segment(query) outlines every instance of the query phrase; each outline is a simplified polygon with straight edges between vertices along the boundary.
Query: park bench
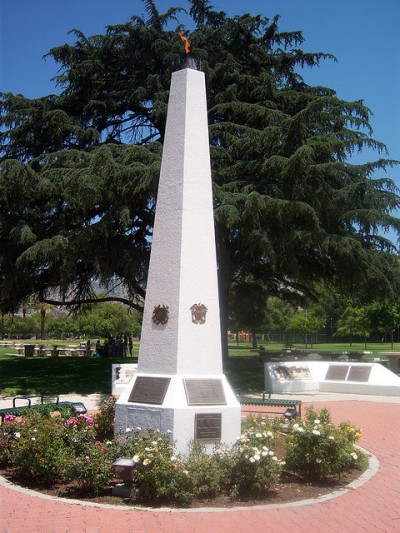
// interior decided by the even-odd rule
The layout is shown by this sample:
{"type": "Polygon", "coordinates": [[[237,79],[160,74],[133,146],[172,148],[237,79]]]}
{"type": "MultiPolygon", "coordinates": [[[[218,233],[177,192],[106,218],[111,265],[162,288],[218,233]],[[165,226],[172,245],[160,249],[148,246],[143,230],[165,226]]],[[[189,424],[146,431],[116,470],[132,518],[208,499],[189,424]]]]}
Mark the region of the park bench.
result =
{"type": "Polygon", "coordinates": [[[30,409],[39,410],[45,410],[58,411],[62,409],[69,409],[76,414],[84,414],[88,411],[82,402],[59,401],[59,396],[52,396],[56,400],[51,402],[46,402],[45,399],[50,395],[42,394],[40,397],[40,403],[32,404],[32,399],[37,397],[32,397],[18,396],[13,398],[12,407],[0,409],[0,415],[2,423],[4,422],[4,418],[8,415],[21,416],[30,409]],[[28,402],[24,405],[17,405],[18,400],[28,402]]]}
{"type": "MultiPolygon", "coordinates": [[[[301,400],[279,399],[275,399],[271,398],[271,391],[264,391],[261,399],[248,396],[243,396],[239,394],[238,397],[241,405],[271,407],[281,407],[285,409],[283,416],[289,419],[299,416],[301,419],[301,400]]],[[[265,411],[271,413],[276,413],[276,411],[265,411]]]]}

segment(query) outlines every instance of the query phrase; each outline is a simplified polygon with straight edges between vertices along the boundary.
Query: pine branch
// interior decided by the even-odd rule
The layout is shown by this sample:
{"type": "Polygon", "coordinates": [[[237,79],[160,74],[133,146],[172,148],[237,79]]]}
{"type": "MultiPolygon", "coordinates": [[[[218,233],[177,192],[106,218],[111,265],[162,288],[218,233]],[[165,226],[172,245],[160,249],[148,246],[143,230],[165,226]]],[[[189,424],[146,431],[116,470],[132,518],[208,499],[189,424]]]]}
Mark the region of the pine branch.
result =
{"type": "Polygon", "coordinates": [[[56,306],[60,306],[79,307],[86,304],[93,304],[105,302],[119,302],[132,308],[136,310],[141,313],[143,313],[143,307],[125,298],[117,297],[112,297],[86,298],[82,299],[65,301],[61,300],[55,300],[44,298],[39,296],[39,302],[48,304],[56,306]]]}

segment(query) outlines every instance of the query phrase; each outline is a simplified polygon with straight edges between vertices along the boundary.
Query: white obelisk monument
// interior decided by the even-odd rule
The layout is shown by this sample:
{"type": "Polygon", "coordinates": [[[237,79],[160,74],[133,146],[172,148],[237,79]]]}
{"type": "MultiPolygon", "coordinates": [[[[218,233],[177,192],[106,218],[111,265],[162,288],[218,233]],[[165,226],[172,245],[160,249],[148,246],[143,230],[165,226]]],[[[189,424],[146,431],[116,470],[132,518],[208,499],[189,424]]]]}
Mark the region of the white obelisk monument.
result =
{"type": "Polygon", "coordinates": [[[171,431],[178,452],[185,452],[190,441],[194,439],[202,440],[209,448],[216,443],[232,444],[240,434],[240,406],[223,373],[215,238],[205,82],[204,72],[189,68],[172,73],[172,77],[159,185],[137,373],[121,395],[116,405],[116,429],[141,427],[157,429],[162,432],[171,431]]]}

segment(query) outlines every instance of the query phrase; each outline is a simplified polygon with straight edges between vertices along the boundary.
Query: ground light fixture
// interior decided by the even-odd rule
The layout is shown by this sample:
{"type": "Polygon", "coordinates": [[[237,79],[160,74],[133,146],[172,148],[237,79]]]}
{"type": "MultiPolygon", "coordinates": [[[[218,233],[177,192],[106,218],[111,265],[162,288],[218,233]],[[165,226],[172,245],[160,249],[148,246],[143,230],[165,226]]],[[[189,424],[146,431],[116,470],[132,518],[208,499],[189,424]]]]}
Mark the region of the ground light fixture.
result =
{"type": "Polygon", "coordinates": [[[114,487],[112,492],[114,496],[125,497],[130,497],[132,490],[132,483],[134,467],[134,461],[130,458],[124,457],[120,457],[113,463],[113,467],[115,478],[119,479],[123,481],[123,483],[119,483],[114,487]]]}
{"type": "Polygon", "coordinates": [[[297,410],[294,408],[288,408],[285,412],[283,416],[289,421],[290,421],[298,416],[297,410]]]}

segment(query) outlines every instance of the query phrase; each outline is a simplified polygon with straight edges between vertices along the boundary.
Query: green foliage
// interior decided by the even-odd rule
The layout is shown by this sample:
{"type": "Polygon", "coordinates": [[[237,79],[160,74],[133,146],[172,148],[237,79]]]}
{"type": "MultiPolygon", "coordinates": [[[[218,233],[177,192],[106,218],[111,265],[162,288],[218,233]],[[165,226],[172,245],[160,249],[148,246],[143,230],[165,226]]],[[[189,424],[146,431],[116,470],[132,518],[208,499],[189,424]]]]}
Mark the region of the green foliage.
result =
{"type": "Polygon", "coordinates": [[[237,332],[242,330],[254,333],[262,333],[269,330],[269,316],[267,303],[268,301],[268,295],[263,284],[254,282],[253,280],[244,281],[240,284],[232,286],[229,297],[231,312],[229,319],[229,327],[231,331],[237,332]]]}
{"type": "Polygon", "coordinates": [[[5,466],[14,464],[15,460],[15,452],[18,446],[18,442],[20,437],[20,424],[14,415],[6,415],[2,424],[0,428],[0,465],[5,466]]]}
{"type": "Polygon", "coordinates": [[[28,315],[24,318],[17,316],[13,317],[11,322],[11,316],[6,316],[5,321],[5,330],[10,337],[17,335],[28,335],[39,334],[40,330],[40,315],[37,313],[30,315],[28,315]]]}
{"type": "Polygon", "coordinates": [[[79,454],[75,454],[69,462],[66,476],[66,480],[73,480],[78,482],[79,484],[87,493],[96,495],[102,492],[111,482],[113,478],[113,463],[115,459],[110,452],[110,448],[105,444],[99,441],[95,441],[87,444],[84,450],[79,454]]]}
{"type": "Polygon", "coordinates": [[[298,311],[292,319],[289,325],[289,329],[293,332],[304,336],[307,345],[307,335],[315,334],[322,329],[325,324],[326,320],[324,316],[319,315],[312,311],[305,311],[301,310],[303,311],[298,311]]]}
{"type": "Polygon", "coordinates": [[[82,414],[77,416],[66,418],[63,425],[64,429],[63,434],[64,444],[76,455],[82,454],[90,443],[94,440],[96,434],[94,424],[93,418],[82,414]]]}
{"type": "Polygon", "coordinates": [[[31,411],[28,415],[23,423],[19,423],[12,429],[19,429],[14,434],[16,440],[13,444],[12,460],[11,464],[15,465],[21,473],[28,477],[35,478],[44,483],[52,481],[57,478],[64,478],[71,457],[71,453],[64,445],[62,426],[55,421],[48,413],[31,411]]]}
{"type": "Polygon", "coordinates": [[[96,431],[97,438],[101,440],[112,437],[114,433],[115,407],[116,401],[116,397],[111,396],[106,400],[105,400],[98,410],[94,416],[94,424],[96,431]]]}
{"type": "Polygon", "coordinates": [[[193,491],[196,497],[200,499],[207,498],[213,498],[229,491],[231,475],[230,468],[229,452],[218,447],[215,448],[212,454],[207,453],[204,445],[198,441],[193,441],[190,446],[188,455],[185,461],[185,466],[188,471],[194,487],[193,491]]]}
{"type": "Polygon", "coordinates": [[[286,441],[286,453],[285,458],[287,470],[292,471],[307,479],[318,480],[332,474],[340,474],[355,468],[363,470],[369,462],[364,453],[354,446],[361,436],[360,430],[347,423],[342,423],[336,427],[331,421],[329,411],[325,408],[319,411],[313,408],[308,408],[304,420],[292,422],[289,429],[289,435],[286,441]]]}
{"type": "Polygon", "coordinates": [[[274,433],[266,427],[249,427],[247,430],[243,431],[233,451],[233,455],[231,458],[230,478],[231,492],[232,497],[243,496],[249,496],[263,498],[272,485],[278,481],[282,468],[282,463],[271,448],[274,441],[274,433]]]}
{"type": "Polygon", "coordinates": [[[350,335],[351,337],[354,335],[361,336],[365,339],[369,337],[372,329],[372,326],[367,306],[362,307],[348,306],[345,310],[343,316],[338,321],[338,327],[335,335],[350,335]]]}
{"type": "Polygon", "coordinates": [[[110,302],[104,302],[92,306],[88,309],[83,309],[76,317],[77,326],[80,333],[88,337],[98,336],[105,337],[111,334],[122,334],[135,331],[140,330],[141,317],[138,312],[123,305],[110,302]]]}
{"type": "Polygon", "coordinates": [[[291,321],[295,315],[296,311],[294,307],[280,299],[275,298],[271,300],[270,308],[271,318],[272,322],[271,329],[286,332],[288,332],[291,321]]]}
{"type": "Polygon", "coordinates": [[[394,346],[394,333],[400,324],[400,309],[398,303],[382,298],[363,305],[347,305],[341,317],[338,321],[338,327],[336,335],[359,335],[364,337],[364,339],[368,338],[372,332],[380,333],[384,335],[390,335],[392,350],[394,346]]]}
{"type": "Polygon", "coordinates": [[[100,424],[104,434],[110,431],[110,415],[115,404],[110,398],[94,419],[85,415],[71,416],[64,412],[54,417],[45,412],[33,412],[22,420],[8,415],[0,429],[0,466],[16,466],[25,477],[34,477],[40,482],[77,482],[87,495],[98,494],[108,487],[113,479],[113,462],[119,457],[132,457],[134,465],[132,480],[135,497],[148,504],[171,502],[187,505],[195,498],[211,498],[219,496],[265,498],[269,489],[277,482],[283,469],[295,472],[308,479],[317,480],[332,474],[339,474],[354,468],[364,469],[368,463],[366,456],[354,446],[360,436],[360,431],[347,422],[335,426],[331,423],[329,410],[308,409],[304,420],[289,424],[289,429],[279,420],[272,421],[261,417],[250,417],[244,420],[242,433],[232,447],[217,447],[209,454],[202,443],[193,441],[186,456],[175,455],[170,435],[151,430],[127,429],[125,435],[99,439],[100,424]],[[279,459],[273,449],[286,438],[286,455],[279,459]]]}
{"type": "Polygon", "coordinates": [[[79,337],[80,335],[79,327],[76,320],[72,316],[53,317],[49,316],[48,320],[48,324],[46,328],[46,333],[48,338],[53,339],[64,339],[70,337],[79,337]]]}
{"type": "Polygon", "coordinates": [[[208,498],[226,494],[234,498],[241,496],[265,497],[266,491],[278,480],[281,469],[281,463],[271,449],[271,445],[274,439],[274,433],[265,426],[262,432],[257,429],[249,428],[238,438],[238,443],[231,448],[216,447],[212,454],[206,452],[204,445],[198,442],[191,443],[187,456],[181,457],[173,454],[173,446],[169,437],[150,430],[143,434],[138,430],[129,430],[127,439],[121,446],[120,451],[126,456],[132,455],[135,464],[134,477],[134,484],[140,498],[147,502],[160,501],[176,501],[187,504],[194,498],[208,498]]]}
{"type": "Polygon", "coordinates": [[[370,304],[367,310],[370,321],[374,330],[384,334],[390,334],[393,350],[393,334],[400,324],[400,308],[397,302],[394,304],[386,300],[382,301],[376,301],[370,304]]]}
{"type": "Polygon", "coordinates": [[[149,430],[143,434],[137,431],[128,439],[134,451],[133,460],[135,464],[134,480],[139,496],[148,502],[155,502],[176,501],[183,504],[188,503],[194,496],[192,479],[181,458],[174,454],[172,442],[168,435],[162,435],[158,432],[149,430]]]}
{"type": "Polygon", "coordinates": [[[53,48],[49,53],[59,69],[57,80],[61,94],[34,99],[8,93],[0,96],[0,139],[2,154],[0,169],[0,309],[13,312],[27,296],[36,295],[43,301],[55,300],[55,290],[60,294],[59,302],[70,300],[77,306],[93,297],[95,281],[107,286],[121,281],[128,290],[124,302],[137,309],[143,301],[171,73],[182,67],[183,46],[172,26],[189,36],[193,52],[206,75],[214,188],[216,229],[224,330],[227,323],[230,288],[248,284],[262,285],[262,294],[300,301],[321,279],[346,291],[363,290],[372,298],[374,293],[397,294],[399,267],[391,244],[380,231],[399,230],[399,220],[390,214],[399,206],[398,190],[385,171],[396,163],[379,155],[386,147],[371,137],[370,112],[360,99],[350,103],[339,98],[333,89],[307,86],[300,74],[302,69],[315,67],[323,60],[333,59],[329,54],[305,52],[300,48],[304,40],[301,31],[280,31],[278,16],[229,15],[214,10],[206,0],[187,0],[191,20],[186,28],[178,21],[180,9],[171,8],[163,15],[152,0],[145,3],[146,17],[133,16],[128,22],[107,27],[104,35],[87,36],[75,29],[76,42],[53,48]],[[368,164],[351,164],[348,157],[367,146],[376,149],[379,159],[368,164]]]}
{"type": "MultiPolygon", "coordinates": [[[[44,313],[46,317],[46,325],[44,332],[46,337],[61,339],[68,335],[88,337],[105,337],[111,334],[120,334],[131,333],[136,337],[140,332],[142,315],[137,311],[119,303],[109,302],[101,302],[95,305],[85,305],[76,314],[68,316],[65,312],[60,316],[60,311],[53,308],[44,313]]],[[[26,316],[13,316],[9,314],[4,315],[4,328],[9,336],[20,335],[33,335],[44,338],[41,334],[42,326],[43,311],[26,314],[26,316]]],[[[33,305],[28,304],[29,310],[34,310],[33,305]]]]}
{"type": "Polygon", "coordinates": [[[65,481],[76,480],[89,494],[96,494],[108,484],[113,477],[112,464],[114,458],[109,447],[99,441],[95,441],[95,431],[93,419],[85,415],[70,417],[65,413],[54,417],[42,410],[39,412],[30,410],[23,420],[16,421],[14,417],[8,417],[2,427],[2,435],[0,451],[0,463],[7,465],[15,465],[23,476],[37,479],[41,483],[48,483],[56,480],[65,481]]]}

